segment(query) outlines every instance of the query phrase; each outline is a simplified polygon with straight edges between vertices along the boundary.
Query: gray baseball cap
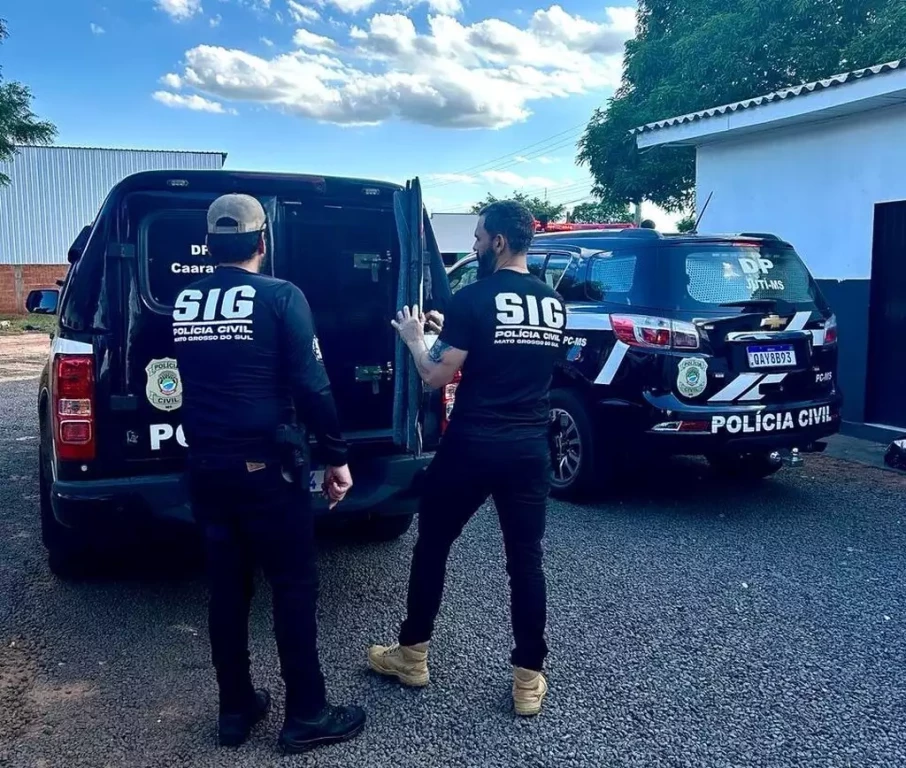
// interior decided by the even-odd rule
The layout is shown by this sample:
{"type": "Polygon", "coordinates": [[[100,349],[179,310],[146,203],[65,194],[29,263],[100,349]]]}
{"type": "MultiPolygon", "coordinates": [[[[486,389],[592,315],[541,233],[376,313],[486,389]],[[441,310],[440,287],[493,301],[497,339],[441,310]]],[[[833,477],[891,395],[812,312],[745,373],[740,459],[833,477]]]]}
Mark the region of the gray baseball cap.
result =
{"type": "Polygon", "coordinates": [[[238,234],[259,232],[265,230],[266,220],[266,215],[262,206],[257,199],[248,195],[240,194],[227,194],[216,199],[209,208],[207,214],[207,234],[238,234]]]}

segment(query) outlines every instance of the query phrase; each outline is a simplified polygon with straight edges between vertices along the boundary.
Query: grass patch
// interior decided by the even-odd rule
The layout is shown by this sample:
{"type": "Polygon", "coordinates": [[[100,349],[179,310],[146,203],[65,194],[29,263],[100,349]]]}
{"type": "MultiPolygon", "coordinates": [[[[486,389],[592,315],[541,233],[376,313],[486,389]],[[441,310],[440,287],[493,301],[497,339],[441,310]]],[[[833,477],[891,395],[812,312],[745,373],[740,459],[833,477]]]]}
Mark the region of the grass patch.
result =
{"type": "Polygon", "coordinates": [[[49,334],[56,330],[57,317],[53,315],[0,315],[0,335],[15,335],[25,333],[40,333],[49,334]]]}

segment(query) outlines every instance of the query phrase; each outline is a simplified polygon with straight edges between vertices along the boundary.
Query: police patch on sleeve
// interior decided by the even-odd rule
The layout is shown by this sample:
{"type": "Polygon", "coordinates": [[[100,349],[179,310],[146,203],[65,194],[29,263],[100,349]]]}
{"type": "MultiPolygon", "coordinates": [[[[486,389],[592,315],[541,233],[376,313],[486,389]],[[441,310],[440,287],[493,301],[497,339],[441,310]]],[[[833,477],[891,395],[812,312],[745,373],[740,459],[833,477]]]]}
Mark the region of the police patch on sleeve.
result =
{"type": "Polygon", "coordinates": [[[315,335],[312,342],[312,350],[315,358],[319,363],[323,363],[322,353],[321,352],[319,342],[317,337],[315,335]]]}
{"type": "Polygon", "coordinates": [[[180,408],[182,404],[182,385],[176,360],[172,358],[152,359],[145,369],[147,377],[146,390],[146,396],[150,404],[156,409],[169,412],[180,408]]]}
{"type": "Polygon", "coordinates": [[[707,387],[707,362],[704,358],[691,357],[681,359],[678,366],[677,386],[678,390],[684,397],[693,398],[702,394],[707,387]]]}

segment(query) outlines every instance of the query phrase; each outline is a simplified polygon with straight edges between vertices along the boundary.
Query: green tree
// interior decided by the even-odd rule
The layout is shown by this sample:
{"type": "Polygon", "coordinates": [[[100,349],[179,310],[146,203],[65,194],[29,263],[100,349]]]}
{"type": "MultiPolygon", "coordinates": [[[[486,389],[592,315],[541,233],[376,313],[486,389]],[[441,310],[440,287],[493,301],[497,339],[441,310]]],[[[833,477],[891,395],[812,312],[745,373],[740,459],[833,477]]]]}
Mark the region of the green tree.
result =
{"type": "MultiPolygon", "coordinates": [[[[56,134],[56,129],[51,123],[39,120],[30,108],[32,97],[30,90],[19,82],[11,81],[4,81],[0,67],[0,161],[10,161],[16,153],[15,145],[47,144],[51,142],[56,134]]],[[[8,35],[5,21],[0,18],[0,45],[8,35]]],[[[0,172],[0,186],[9,185],[10,179],[0,172]]]]}
{"type": "Polygon", "coordinates": [[[906,36],[903,32],[906,14],[901,0],[738,0],[638,0],[637,37],[626,44],[623,82],[605,106],[595,111],[580,142],[577,162],[588,167],[595,181],[594,191],[602,200],[633,205],[647,199],[671,211],[689,210],[694,189],[694,151],[690,148],[654,148],[640,153],[630,130],[647,123],[757,96],[796,84],[906,56],[906,36]]]}
{"type": "Polygon", "coordinates": [[[592,201],[577,204],[568,215],[567,220],[573,223],[631,223],[634,219],[634,215],[626,204],[616,204],[605,201],[592,201]]]}
{"type": "Polygon", "coordinates": [[[677,222],[677,231],[680,233],[687,233],[692,232],[695,228],[696,222],[696,218],[693,214],[688,216],[684,217],[677,222]]]}
{"type": "MultiPolygon", "coordinates": [[[[535,196],[530,196],[515,190],[507,199],[514,200],[523,204],[529,209],[538,221],[547,222],[557,221],[564,215],[566,204],[557,204],[535,196]]],[[[498,198],[489,193],[484,200],[473,205],[471,209],[471,213],[479,213],[482,208],[494,202],[498,202],[498,198]]]]}
{"type": "Polygon", "coordinates": [[[901,0],[888,0],[885,6],[876,12],[870,14],[867,23],[847,49],[847,59],[865,66],[898,60],[906,56],[906,44],[904,40],[906,25],[906,4],[901,0]]]}

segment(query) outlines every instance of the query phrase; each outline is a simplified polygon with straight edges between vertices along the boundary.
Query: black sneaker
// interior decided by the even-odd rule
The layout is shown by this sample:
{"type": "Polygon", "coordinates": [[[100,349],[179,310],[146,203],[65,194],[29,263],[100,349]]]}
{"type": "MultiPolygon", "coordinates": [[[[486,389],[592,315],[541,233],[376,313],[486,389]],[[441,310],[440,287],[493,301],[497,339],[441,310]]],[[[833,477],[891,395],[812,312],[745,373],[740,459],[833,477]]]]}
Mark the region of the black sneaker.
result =
{"type": "Polygon", "coordinates": [[[288,716],[285,722],[279,738],[279,745],[286,754],[297,754],[316,747],[343,742],[352,739],[363,730],[366,720],[366,715],[363,709],[355,706],[343,707],[327,705],[314,719],[304,719],[288,716]]]}
{"type": "Polygon", "coordinates": [[[253,727],[265,717],[270,709],[271,699],[269,692],[265,689],[255,690],[255,697],[248,711],[240,713],[223,713],[219,715],[218,727],[219,745],[225,747],[238,747],[246,741],[253,727]]]}

